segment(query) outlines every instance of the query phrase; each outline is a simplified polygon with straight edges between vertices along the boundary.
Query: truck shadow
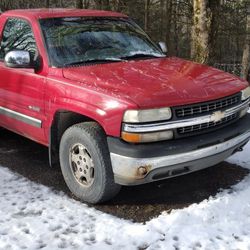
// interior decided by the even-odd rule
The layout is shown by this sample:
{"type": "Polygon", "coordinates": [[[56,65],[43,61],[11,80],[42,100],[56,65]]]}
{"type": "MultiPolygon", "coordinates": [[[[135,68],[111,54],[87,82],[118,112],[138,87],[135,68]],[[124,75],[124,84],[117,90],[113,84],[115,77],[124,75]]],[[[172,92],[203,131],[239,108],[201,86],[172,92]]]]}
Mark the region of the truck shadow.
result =
{"type": "MultiPolygon", "coordinates": [[[[201,201],[215,195],[223,189],[228,189],[243,179],[249,172],[248,170],[238,166],[223,162],[223,163],[201,171],[184,176],[139,186],[129,187],[123,187],[119,195],[112,200],[103,204],[92,206],[99,210],[121,218],[132,220],[138,222],[145,222],[165,211],[169,212],[173,209],[180,209],[201,201]]],[[[6,130],[0,129],[0,165],[9,169],[35,182],[52,188],[55,190],[64,192],[70,197],[74,198],[68,189],[63,179],[60,169],[53,169],[49,167],[48,159],[47,148],[6,130]]]]}

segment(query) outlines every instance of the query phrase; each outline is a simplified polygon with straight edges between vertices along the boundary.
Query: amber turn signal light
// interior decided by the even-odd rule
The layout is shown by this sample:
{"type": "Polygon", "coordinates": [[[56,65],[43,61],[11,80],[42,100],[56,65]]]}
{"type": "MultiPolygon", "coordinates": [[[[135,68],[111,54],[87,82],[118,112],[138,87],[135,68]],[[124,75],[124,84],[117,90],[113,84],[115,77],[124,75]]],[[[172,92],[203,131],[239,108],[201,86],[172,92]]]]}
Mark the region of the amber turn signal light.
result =
{"type": "Polygon", "coordinates": [[[124,141],[132,143],[138,143],[155,142],[160,141],[173,139],[173,131],[171,130],[168,130],[164,131],[147,133],[134,133],[122,132],[121,136],[124,141]]]}

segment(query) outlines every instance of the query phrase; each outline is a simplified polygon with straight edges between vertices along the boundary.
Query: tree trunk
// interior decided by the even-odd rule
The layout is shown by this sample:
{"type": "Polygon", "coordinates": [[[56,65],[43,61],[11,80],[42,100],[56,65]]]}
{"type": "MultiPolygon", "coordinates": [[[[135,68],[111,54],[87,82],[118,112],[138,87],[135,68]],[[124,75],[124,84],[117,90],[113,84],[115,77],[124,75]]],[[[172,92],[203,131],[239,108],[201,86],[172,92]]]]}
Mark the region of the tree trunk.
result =
{"type": "Polygon", "coordinates": [[[218,9],[220,2],[216,0],[193,0],[193,22],[192,35],[191,54],[191,58],[195,61],[200,63],[211,64],[214,54],[214,50],[218,25],[217,20],[216,22],[218,9]]]}
{"type": "Polygon", "coordinates": [[[59,7],[62,8],[64,7],[63,0],[60,0],[59,3],[59,7]]]}
{"type": "Polygon", "coordinates": [[[46,0],[45,3],[45,7],[48,8],[50,7],[50,0],[46,0]]]}
{"type": "Polygon", "coordinates": [[[149,26],[149,14],[150,0],[145,0],[145,7],[144,22],[144,29],[147,33],[148,32],[149,26]]]}
{"type": "Polygon", "coordinates": [[[120,0],[116,0],[114,6],[114,10],[120,12],[121,10],[121,1],[120,0]]]}
{"type": "Polygon", "coordinates": [[[164,10],[164,8],[165,0],[160,0],[160,19],[161,17],[160,24],[160,35],[162,42],[164,38],[164,29],[163,31],[164,27],[164,20],[165,22],[164,13],[165,15],[164,10]]]}
{"type": "Polygon", "coordinates": [[[96,0],[95,3],[97,9],[101,10],[102,8],[102,0],[96,0]]]}
{"type": "Polygon", "coordinates": [[[90,5],[90,0],[84,0],[84,6],[82,6],[86,9],[88,9],[90,5]]]}
{"type": "Polygon", "coordinates": [[[173,51],[172,46],[173,48],[171,41],[171,35],[172,19],[172,0],[167,0],[166,5],[166,42],[168,49],[168,54],[170,55],[174,54],[171,52],[173,51]]]}
{"type": "Polygon", "coordinates": [[[110,1],[108,0],[103,0],[103,9],[106,10],[111,10],[110,5],[110,1]]]}
{"type": "Polygon", "coordinates": [[[83,1],[81,0],[76,0],[75,3],[76,8],[81,9],[83,9],[83,1]]]}
{"type": "Polygon", "coordinates": [[[242,62],[242,70],[241,75],[243,79],[248,79],[250,72],[249,73],[250,67],[250,3],[248,3],[247,9],[248,7],[247,17],[246,34],[246,40],[243,53],[242,62]]]}
{"type": "Polygon", "coordinates": [[[172,43],[171,49],[172,55],[177,56],[178,56],[179,52],[178,45],[178,29],[177,25],[178,19],[178,3],[177,1],[173,4],[172,5],[172,12],[173,26],[172,24],[173,28],[172,36],[173,38],[173,45],[172,43]]]}

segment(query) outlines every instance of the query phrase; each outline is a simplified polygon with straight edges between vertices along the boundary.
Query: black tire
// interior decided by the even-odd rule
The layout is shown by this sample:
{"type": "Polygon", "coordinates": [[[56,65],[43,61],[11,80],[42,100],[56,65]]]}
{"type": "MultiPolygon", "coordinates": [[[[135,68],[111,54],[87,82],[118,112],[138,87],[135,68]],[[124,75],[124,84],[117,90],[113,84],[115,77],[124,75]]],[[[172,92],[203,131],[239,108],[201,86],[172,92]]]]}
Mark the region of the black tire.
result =
{"type": "Polygon", "coordinates": [[[114,183],[113,173],[111,165],[110,157],[105,134],[101,127],[96,122],[87,122],[74,125],[66,130],[62,136],[59,151],[61,168],[66,184],[74,195],[85,202],[93,204],[104,202],[114,197],[120,190],[120,185],[114,183]],[[83,170],[78,166],[83,166],[85,170],[89,171],[89,175],[85,175],[92,181],[87,181],[87,178],[81,176],[83,170]],[[92,165],[92,171],[86,169],[87,165],[86,165],[90,160],[92,165]],[[85,155],[84,162],[79,163],[78,158],[81,155],[85,155]],[[85,154],[79,154],[80,148],[83,153],[85,154]],[[78,149],[78,154],[74,151],[78,149]],[[85,147],[81,147],[82,144],[85,147]],[[86,164],[86,159],[88,160],[86,164]]]}

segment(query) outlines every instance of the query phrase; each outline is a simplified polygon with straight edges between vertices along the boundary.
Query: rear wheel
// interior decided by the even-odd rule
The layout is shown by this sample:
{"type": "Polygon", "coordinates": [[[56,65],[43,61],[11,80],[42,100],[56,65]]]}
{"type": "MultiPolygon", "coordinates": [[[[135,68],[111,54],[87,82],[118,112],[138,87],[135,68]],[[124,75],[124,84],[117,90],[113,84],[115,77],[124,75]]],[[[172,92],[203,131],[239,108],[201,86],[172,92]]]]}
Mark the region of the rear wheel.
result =
{"type": "Polygon", "coordinates": [[[65,181],[71,191],[75,196],[88,203],[99,203],[113,198],[120,190],[120,186],[114,183],[113,175],[108,148],[105,135],[101,127],[96,122],[86,122],[84,123],[76,124],[65,131],[61,139],[60,146],[60,164],[65,181]]]}

